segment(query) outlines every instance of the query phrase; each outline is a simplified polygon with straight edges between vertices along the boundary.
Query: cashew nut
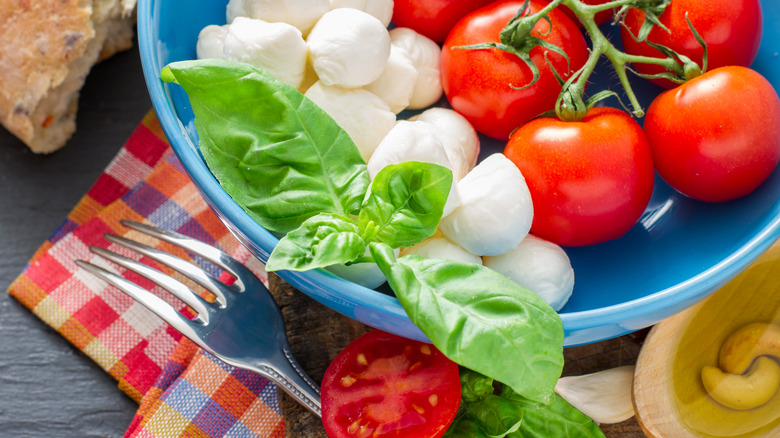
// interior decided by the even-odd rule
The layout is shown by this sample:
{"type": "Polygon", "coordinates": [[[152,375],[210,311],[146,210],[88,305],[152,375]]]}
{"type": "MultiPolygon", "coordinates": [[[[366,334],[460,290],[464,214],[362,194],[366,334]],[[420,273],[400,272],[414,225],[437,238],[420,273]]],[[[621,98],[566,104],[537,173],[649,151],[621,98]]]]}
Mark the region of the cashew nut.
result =
{"type": "Polygon", "coordinates": [[[756,408],[768,402],[776,393],[780,384],[780,345],[780,326],[771,323],[757,322],[744,326],[728,337],[720,349],[719,367],[705,366],[701,372],[703,385],[711,397],[723,405],[738,410],[746,410],[756,408]]]}
{"type": "Polygon", "coordinates": [[[726,373],[717,367],[705,366],[702,370],[701,375],[703,384],[709,395],[719,403],[727,407],[738,410],[747,410],[756,408],[768,402],[775,394],[780,384],[780,367],[775,360],[766,356],[760,356],[748,370],[746,374],[736,374],[726,373]]]}
{"type": "Polygon", "coordinates": [[[720,356],[720,368],[726,372],[736,374],[744,373],[758,356],[766,355],[780,358],[780,325],[762,322],[756,322],[742,327],[729,337],[721,347],[720,356]]]}

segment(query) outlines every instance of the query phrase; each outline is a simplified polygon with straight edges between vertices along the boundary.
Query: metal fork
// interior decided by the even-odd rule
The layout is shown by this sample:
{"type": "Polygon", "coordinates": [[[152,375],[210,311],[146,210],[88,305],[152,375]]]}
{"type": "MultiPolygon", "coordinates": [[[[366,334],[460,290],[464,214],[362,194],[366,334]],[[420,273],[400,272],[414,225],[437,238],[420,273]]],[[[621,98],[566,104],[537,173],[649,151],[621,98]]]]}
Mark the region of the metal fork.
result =
{"type": "Polygon", "coordinates": [[[141,223],[124,220],[120,222],[129,228],[175,245],[216,265],[234,277],[236,281],[233,285],[227,285],[196,265],[158,249],[112,234],[104,235],[108,241],[136,252],[171,268],[196,282],[214,295],[217,299],[212,303],[205,300],[183,283],[147,265],[103,248],[92,246],[90,250],[104,258],[135,272],[164,288],[191,308],[198,315],[193,319],[188,319],[169,304],[149,291],[106,269],[82,260],[75,261],[79,266],[116,287],[146,307],[199,346],[230,365],[259,373],[274,382],[287,393],[317,415],[321,417],[320,391],[318,385],[303,371],[291,354],[280,309],[263,283],[246,267],[220,250],[203,242],[177,233],[141,223]]]}

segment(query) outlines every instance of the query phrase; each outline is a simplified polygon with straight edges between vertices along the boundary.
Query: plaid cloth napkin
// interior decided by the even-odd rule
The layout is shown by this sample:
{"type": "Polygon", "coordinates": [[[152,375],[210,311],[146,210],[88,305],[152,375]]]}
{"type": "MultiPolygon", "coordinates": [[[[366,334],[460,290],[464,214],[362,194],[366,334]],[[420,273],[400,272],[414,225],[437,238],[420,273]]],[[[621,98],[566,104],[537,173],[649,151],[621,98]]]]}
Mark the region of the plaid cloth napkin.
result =
{"type": "MultiPolygon", "coordinates": [[[[139,276],[97,258],[87,249],[91,245],[103,246],[139,260],[138,255],[109,244],[102,236],[106,232],[133,237],[187,259],[192,259],[182,250],[128,230],[118,222],[122,219],[144,221],[191,236],[220,247],[253,270],[262,280],[268,280],[263,265],[238,243],[207,206],[173,154],[154,114],[149,112],[111,163],[54,234],[35,254],[24,271],[9,287],[9,293],[91,358],[118,381],[119,388],[141,405],[124,437],[284,437],[284,421],[281,415],[275,385],[259,375],[229,366],[201,350],[149,311],[119,291],[74,265],[74,259],[92,260],[151,290],[172,304],[184,307],[161,289],[139,276]]],[[[213,266],[202,263],[203,268],[215,270],[213,266]]],[[[171,273],[170,269],[157,265],[161,270],[171,273]]]]}

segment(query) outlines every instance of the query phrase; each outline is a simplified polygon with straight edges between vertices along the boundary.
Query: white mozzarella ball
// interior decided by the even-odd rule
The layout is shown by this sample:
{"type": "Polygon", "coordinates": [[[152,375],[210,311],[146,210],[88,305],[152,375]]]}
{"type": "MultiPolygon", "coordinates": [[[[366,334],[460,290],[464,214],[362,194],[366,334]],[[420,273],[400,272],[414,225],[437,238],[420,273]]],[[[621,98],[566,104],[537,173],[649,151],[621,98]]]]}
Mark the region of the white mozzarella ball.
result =
{"type": "Polygon", "coordinates": [[[413,30],[408,28],[395,28],[390,31],[390,39],[392,43],[406,50],[409,54],[418,72],[418,77],[410,103],[409,109],[419,109],[427,107],[437,102],[441,97],[443,93],[440,77],[440,67],[441,49],[437,43],[413,30]]]}
{"type": "Polygon", "coordinates": [[[386,27],[390,24],[392,18],[394,2],[393,0],[330,0],[331,9],[344,8],[351,8],[361,10],[375,17],[386,27]]]}
{"type": "Polygon", "coordinates": [[[325,269],[341,278],[361,285],[372,290],[386,282],[386,278],[376,263],[366,262],[362,263],[356,263],[348,265],[332,265],[325,268],[325,269]]]}
{"type": "Polygon", "coordinates": [[[330,10],[330,0],[230,0],[227,5],[226,10],[227,23],[231,23],[236,17],[246,17],[264,20],[270,22],[280,22],[287,23],[297,28],[305,35],[309,32],[322,15],[330,10]]]}
{"type": "Polygon", "coordinates": [[[373,179],[379,171],[388,165],[397,164],[408,161],[418,161],[438,164],[448,168],[452,168],[447,155],[433,125],[427,122],[399,120],[383,139],[368,162],[369,177],[373,179]]]}
{"type": "Polygon", "coordinates": [[[220,25],[208,25],[200,31],[196,45],[196,54],[198,59],[222,59],[224,46],[224,41],[228,31],[228,25],[218,26],[220,25]]]}
{"type": "Polygon", "coordinates": [[[451,241],[443,236],[433,236],[411,247],[401,250],[401,256],[413,254],[428,258],[442,258],[465,263],[482,264],[482,259],[478,256],[471,253],[451,241]]]}
{"type": "Polygon", "coordinates": [[[451,109],[438,107],[433,107],[414,117],[414,120],[424,121],[433,124],[441,135],[443,144],[450,160],[453,165],[457,180],[462,179],[476,164],[480,149],[479,138],[476,131],[466,118],[451,109]]]}
{"type": "Polygon", "coordinates": [[[320,80],[325,84],[352,88],[365,86],[378,79],[385,67],[390,56],[391,46],[388,30],[378,19],[360,10],[347,8],[339,8],[324,14],[312,29],[307,38],[312,65],[320,80]]]}
{"type": "MultiPolygon", "coordinates": [[[[337,265],[330,265],[324,269],[344,279],[361,285],[372,290],[386,282],[386,277],[376,263],[372,262],[361,262],[347,265],[343,264],[337,265]]],[[[395,256],[398,257],[400,253],[400,249],[394,249],[395,256]]],[[[366,249],[365,256],[370,256],[370,251],[366,249]]]]}
{"type": "Polygon", "coordinates": [[[439,228],[446,237],[471,252],[481,256],[502,254],[517,246],[529,232],[533,218],[533,207],[530,193],[524,178],[518,168],[501,153],[491,155],[481,162],[458,183],[461,200],[461,206],[443,219],[439,228]]]}
{"type": "Polygon", "coordinates": [[[305,95],[326,112],[346,131],[358,148],[364,160],[368,161],[377,147],[386,135],[395,126],[396,116],[382,99],[367,90],[361,89],[348,89],[324,85],[320,80],[307,90],[305,95]]]}
{"type": "Polygon", "coordinates": [[[242,17],[238,17],[228,26],[228,31],[224,40],[223,59],[246,63],[265,70],[275,78],[297,88],[302,84],[305,74],[307,54],[307,47],[299,29],[285,23],[272,23],[261,20],[242,17]]]}
{"type": "Polygon", "coordinates": [[[391,52],[387,65],[377,80],[363,87],[380,97],[387,102],[393,112],[397,114],[405,109],[409,106],[411,97],[414,89],[418,74],[411,59],[405,49],[392,45],[391,52]]]}
{"type": "MultiPolygon", "coordinates": [[[[417,161],[437,164],[452,170],[452,166],[450,162],[433,125],[427,122],[402,120],[395,125],[380,143],[367,163],[369,176],[372,180],[380,170],[389,165],[410,161],[417,161]]],[[[444,216],[448,215],[460,205],[460,199],[458,188],[454,181],[444,209],[444,216]]]]}
{"type": "Polygon", "coordinates": [[[560,310],[570,298],[574,285],[574,272],[567,254],[561,247],[553,243],[529,234],[517,247],[501,255],[483,257],[484,265],[504,275],[538,295],[556,311],[560,310]]]}

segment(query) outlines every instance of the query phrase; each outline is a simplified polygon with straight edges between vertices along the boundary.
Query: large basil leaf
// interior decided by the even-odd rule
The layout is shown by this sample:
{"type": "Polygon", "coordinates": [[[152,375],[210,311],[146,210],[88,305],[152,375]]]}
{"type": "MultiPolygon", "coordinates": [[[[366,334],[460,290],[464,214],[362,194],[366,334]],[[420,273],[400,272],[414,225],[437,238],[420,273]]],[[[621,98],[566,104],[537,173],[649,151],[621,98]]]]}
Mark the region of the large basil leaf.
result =
{"type": "Polygon", "coordinates": [[[451,171],[445,167],[435,164],[412,161],[386,166],[374,177],[369,196],[360,212],[358,223],[367,240],[386,243],[394,248],[409,247],[433,235],[438,227],[453,180],[451,171]]]}
{"type": "Polygon", "coordinates": [[[563,364],[563,328],[558,314],[536,295],[509,279],[484,266],[441,259],[426,259],[415,254],[396,259],[390,247],[382,244],[370,243],[371,253],[410,318],[442,353],[458,364],[509,385],[518,393],[530,399],[544,403],[551,402],[555,384],[561,373],[563,364]]]}
{"type": "Polygon", "coordinates": [[[178,83],[187,92],[195,117],[195,123],[200,139],[201,152],[211,171],[227,193],[262,226],[272,231],[284,233],[296,228],[308,218],[323,212],[350,215],[358,211],[365,195],[369,181],[364,160],[348,135],[330,116],[291,86],[275,79],[265,72],[249,65],[222,60],[211,59],[171,63],[161,73],[162,81],[178,83]]]}
{"type": "Polygon", "coordinates": [[[349,218],[337,215],[324,213],[308,219],[298,228],[292,231],[280,240],[272,252],[266,264],[266,271],[287,270],[302,271],[325,267],[335,264],[342,264],[352,262],[364,254],[366,250],[366,245],[360,234],[360,230],[355,222],[349,218]]]}
{"type": "Polygon", "coordinates": [[[559,437],[582,438],[603,438],[604,434],[593,420],[572,406],[561,397],[555,394],[550,404],[543,404],[529,400],[515,393],[510,388],[505,388],[501,395],[521,407],[523,414],[523,420],[518,431],[508,434],[506,438],[540,438],[559,437]]]}

